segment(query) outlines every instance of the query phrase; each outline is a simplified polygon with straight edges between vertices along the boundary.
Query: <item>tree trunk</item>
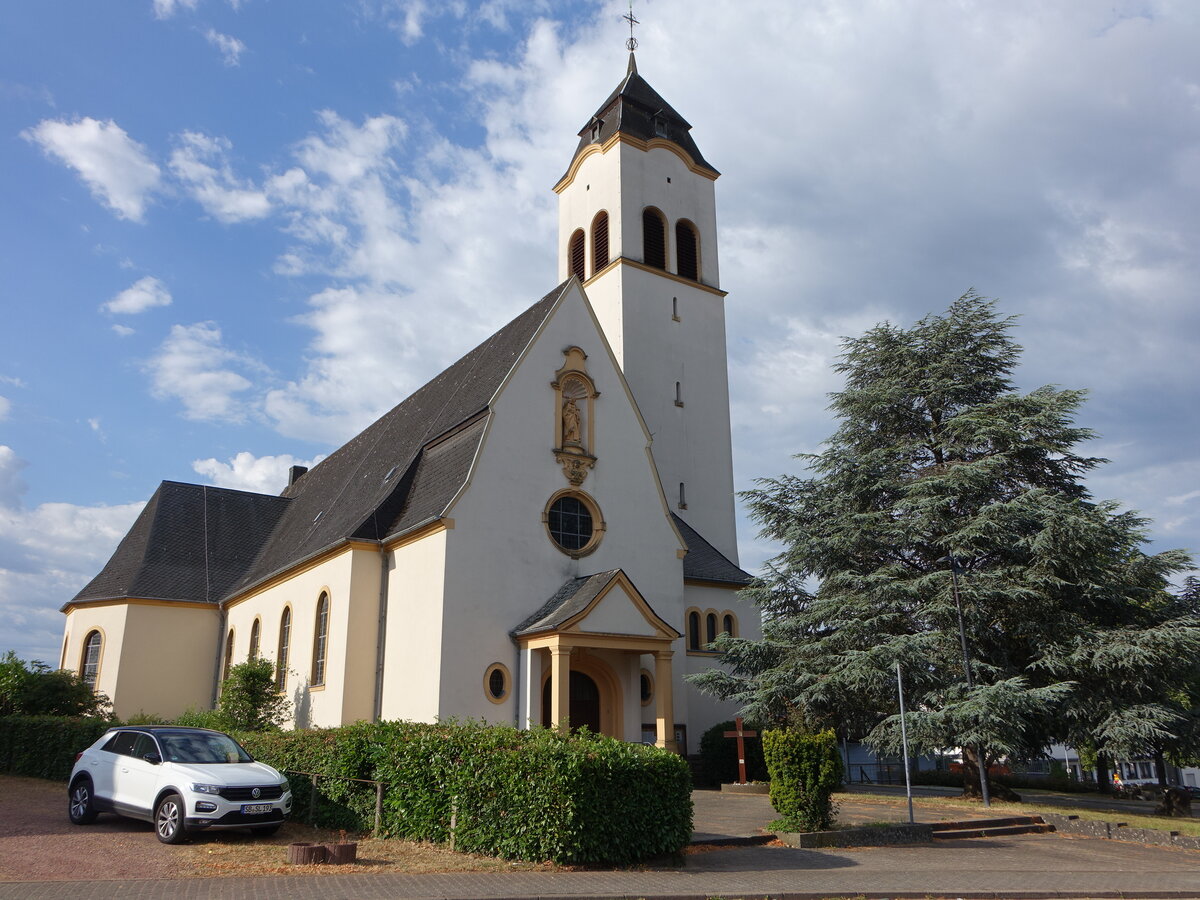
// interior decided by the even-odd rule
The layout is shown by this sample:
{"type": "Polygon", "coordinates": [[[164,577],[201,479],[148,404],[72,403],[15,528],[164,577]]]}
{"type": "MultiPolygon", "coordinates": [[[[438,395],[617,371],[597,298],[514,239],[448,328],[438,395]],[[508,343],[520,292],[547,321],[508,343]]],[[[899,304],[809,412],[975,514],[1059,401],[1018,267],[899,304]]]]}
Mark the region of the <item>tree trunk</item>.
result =
{"type": "MultiPolygon", "coordinates": [[[[978,758],[974,750],[963,748],[964,798],[975,800],[982,800],[982,794],[978,758]]],[[[1017,803],[1022,802],[1021,797],[1009,787],[997,783],[989,777],[989,793],[991,799],[1017,803]]]]}
{"type": "Polygon", "coordinates": [[[1165,789],[1168,785],[1167,768],[1163,752],[1160,750],[1154,754],[1153,758],[1155,766],[1155,771],[1159,786],[1165,789]]]}
{"type": "Polygon", "coordinates": [[[1107,754],[1101,751],[1097,753],[1096,760],[1097,784],[1099,792],[1103,794],[1110,794],[1114,791],[1111,776],[1109,770],[1109,764],[1107,754]]]}

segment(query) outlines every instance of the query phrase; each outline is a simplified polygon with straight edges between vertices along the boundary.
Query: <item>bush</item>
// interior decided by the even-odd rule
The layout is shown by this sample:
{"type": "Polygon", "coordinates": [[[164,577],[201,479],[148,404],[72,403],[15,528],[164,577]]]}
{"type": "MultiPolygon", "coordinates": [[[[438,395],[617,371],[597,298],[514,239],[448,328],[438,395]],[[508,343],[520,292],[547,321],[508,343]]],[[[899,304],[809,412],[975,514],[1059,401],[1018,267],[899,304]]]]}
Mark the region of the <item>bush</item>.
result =
{"type": "Polygon", "coordinates": [[[114,723],[108,720],[91,717],[7,716],[0,719],[0,770],[7,774],[67,781],[77,754],[91,745],[114,723]]]}
{"type": "MultiPolygon", "coordinates": [[[[736,782],[738,777],[737,739],[724,737],[724,732],[734,730],[736,724],[730,720],[713,726],[702,734],[699,748],[701,776],[706,784],[717,785],[736,782]]],[[[760,731],[760,737],[744,739],[747,777],[748,781],[768,781],[766,764],[764,758],[760,731]]],[[[759,731],[756,727],[746,724],[746,729],[759,731]]]]}
{"type": "MultiPolygon", "coordinates": [[[[989,782],[1015,789],[1037,789],[1076,793],[1095,792],[1097,788],[1094,782],[1081,781],[1068,777],[1043,776],[1030,774],[989,775],[989,782]]],[[[958,788],[964,788],[964,773],[941,770],[926,770],[911,772],[911,780],[913,785],[931,785],[958,788]]]]}
{"type": "Polygon", "coordinates": [[[220,718],[228,729],[250,731],[276,730],[288,715],[291,704],[276,686],[273,662],[264,658],[255,658],[231,667],[222,684],[218,706],[220,718]]]}
{"type": "Polygon", "coordinates": [[[0,716],[106,716],[111,710],[111,704],[106,696],[96,692],[76,673],[65,670],[54,670],[40,661],[25,663],[10,649],[0,659],[0,716]]]}
{"type": "Polygon", "coordinates": [[[455,849],[527,860],[550,860],[565,864],[624,864],[681,851],[692,835],[691,777],[685,760],[673,753],[585,733],[565,737],[554,730],[485,726],[478,723],[438,723],[383,722],[323,730],[238,735],[254,756],[279,768],[319,775],[315,793],[308,778],[292,776],[296,819],[325,826],[368,829],[373,825],[375,786],[343,780],[353,778],[384,781],[382,831],[389,836],[437,842],[453,841],[455,849]]]}
{"type": "Polygon", "coordinates": [[[768,730],[763,732],[764,753],[770,776],[770,796],[772,804],[781,817],[779,823],[781,830],[800,832],[828,830],[832,827],[835,811],[830,795],[841,783],[843,768],[835,734],[830,730],[809,734],[794,731],[768,730]]]}

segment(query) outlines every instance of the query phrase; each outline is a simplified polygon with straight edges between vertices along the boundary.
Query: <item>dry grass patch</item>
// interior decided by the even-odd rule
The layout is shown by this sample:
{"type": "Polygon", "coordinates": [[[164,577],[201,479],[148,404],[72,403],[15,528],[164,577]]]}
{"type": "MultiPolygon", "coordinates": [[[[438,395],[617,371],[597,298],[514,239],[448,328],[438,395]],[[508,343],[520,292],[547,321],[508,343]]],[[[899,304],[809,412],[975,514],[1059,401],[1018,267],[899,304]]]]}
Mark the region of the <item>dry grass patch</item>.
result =
{"type": "Polygon", "coordinates": [[[339,841],[341,832],[288,823],[273,837],[265,838],[237,831],[195,833],[187,845],[180,847],[180,875],[187,877],[235,877],[292,874],[317,875],[341,875],[357,873],[426,874],[464,872],[553,871],[553,864],[518,862],[454,852],[437,845],[396,840],[358,838],[357,863],[342,865],[294,865],[286,863],[288,844],[300,841],[318,843],[339,841]]]}

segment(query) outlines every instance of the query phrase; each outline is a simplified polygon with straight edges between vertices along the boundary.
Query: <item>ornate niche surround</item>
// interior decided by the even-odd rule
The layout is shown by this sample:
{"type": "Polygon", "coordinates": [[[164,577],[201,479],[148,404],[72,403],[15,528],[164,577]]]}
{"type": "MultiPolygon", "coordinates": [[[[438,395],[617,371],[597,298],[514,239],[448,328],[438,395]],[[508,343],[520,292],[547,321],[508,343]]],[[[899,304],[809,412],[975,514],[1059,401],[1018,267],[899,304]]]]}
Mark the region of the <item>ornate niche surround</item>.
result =
{"type": "Polygon", "coordinates": [[[565,359],[551,384],[555,398],[555,446],[553,452],[569,484],[576,488],[582,485],[597,459],[592,451],[595,446],[595,401],[600,395],[586,369],[587,354],[578,346],[570,346],[563,351],[565,359]]]}

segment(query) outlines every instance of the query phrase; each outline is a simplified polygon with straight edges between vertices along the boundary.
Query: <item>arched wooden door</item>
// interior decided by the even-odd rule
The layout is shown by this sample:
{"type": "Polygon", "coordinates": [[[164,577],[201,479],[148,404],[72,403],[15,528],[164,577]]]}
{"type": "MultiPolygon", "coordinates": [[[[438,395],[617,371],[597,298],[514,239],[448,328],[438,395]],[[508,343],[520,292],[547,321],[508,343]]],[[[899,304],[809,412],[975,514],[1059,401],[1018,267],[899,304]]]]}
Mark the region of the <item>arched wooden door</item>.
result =
{"type": "MultiPolygon", "coordinates": [[[[601,733],[601,702],[600,691],[595,681],[583,672],[572,670],[569,677],[569,718],[572,731],[586,725],[592,733],[601,733]]],[[[550,680],[546,680],[543,691],[541,719],[543,726],[550,727],[551,693],[552,688],[550,680]]]]}

